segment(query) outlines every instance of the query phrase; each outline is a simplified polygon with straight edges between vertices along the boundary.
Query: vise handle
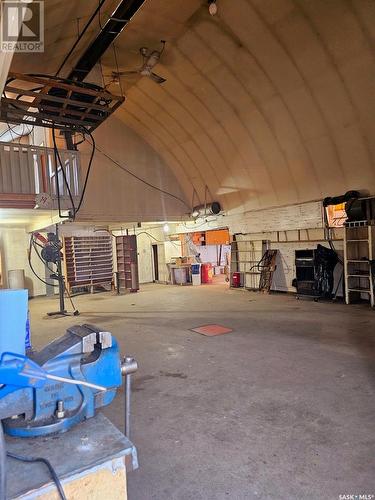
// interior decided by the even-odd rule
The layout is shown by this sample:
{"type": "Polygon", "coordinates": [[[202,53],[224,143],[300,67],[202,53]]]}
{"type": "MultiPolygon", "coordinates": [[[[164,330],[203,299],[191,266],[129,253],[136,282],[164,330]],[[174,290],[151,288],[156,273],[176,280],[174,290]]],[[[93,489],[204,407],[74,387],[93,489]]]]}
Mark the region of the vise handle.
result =
{"type": "Polygon", "coordinates": [[[20,387],[27,387],[38,388],[43,387],[48,379],[55,380],[66,383],[85,386],[102,391],[108,390],[105,387],[82,380],[62,377],[50,374],[36,363],[25,356],[14,353],[6,352],[2,354],[0,361],[0,384],[9,385],[20,387]]]}

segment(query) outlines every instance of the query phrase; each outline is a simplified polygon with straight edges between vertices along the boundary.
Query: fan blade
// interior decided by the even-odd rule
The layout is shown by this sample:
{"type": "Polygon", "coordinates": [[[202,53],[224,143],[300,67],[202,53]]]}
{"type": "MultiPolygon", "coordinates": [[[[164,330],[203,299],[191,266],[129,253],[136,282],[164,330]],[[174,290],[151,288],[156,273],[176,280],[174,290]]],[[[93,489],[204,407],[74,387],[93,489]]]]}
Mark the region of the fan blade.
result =
{"type": "Polygon", "coordinates": [[[152,72],[151,72],[149,76],[153,81],[159,84],[165,83],[166,79],[152,72]]]}

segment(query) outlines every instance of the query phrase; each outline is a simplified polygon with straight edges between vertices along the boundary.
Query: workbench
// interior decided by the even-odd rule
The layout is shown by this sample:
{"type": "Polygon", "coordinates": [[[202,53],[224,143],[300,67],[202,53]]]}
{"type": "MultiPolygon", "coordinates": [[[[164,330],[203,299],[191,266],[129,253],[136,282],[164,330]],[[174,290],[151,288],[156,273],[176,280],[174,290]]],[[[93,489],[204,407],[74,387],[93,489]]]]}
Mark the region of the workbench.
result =
{"type": "MultiPolygon", "coordinates": [[[[29,457],[43,457],[50,461],[61,481],[66,495],[69,500],[104,499],[108,500],[127,499],[126,480],[126,473],[138,468],[137,452],[134,446],[103,414],[99,413],[94,417],[89,419],[73,428],[65,433],[35,438],[15,438],[7,436],[6,441],[7,451],[29,457]]],[[[26,463],[7,457],[7,499],[27,499],[50,500],[58,498],[57,491],[47,468],[43,463],[26,463]]]]}

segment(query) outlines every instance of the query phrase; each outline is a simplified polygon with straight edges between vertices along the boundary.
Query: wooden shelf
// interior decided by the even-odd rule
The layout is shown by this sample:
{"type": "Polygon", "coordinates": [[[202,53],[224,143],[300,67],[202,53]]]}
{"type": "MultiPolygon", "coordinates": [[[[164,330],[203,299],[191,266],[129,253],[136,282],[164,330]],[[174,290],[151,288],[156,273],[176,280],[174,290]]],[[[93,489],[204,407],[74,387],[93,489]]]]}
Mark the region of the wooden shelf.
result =
{"type": "Polygon", "coordinates": [[[139,290],[138,267],[137,242],[136,235],[124,235],[116,237],[116,254],[118,278],[119,282],[118,285],[120,290],[128,290],[131,292],[135,292],[139,290]]]}
{"type": "Polygon", "coordinates": [[[73,236],[64,238],[65,272],[69,289],[75,287],[91,287],[91,291],[95,285],[112,285],[113,277],[113,267],[112,244],[111,236],[73,236]]]}

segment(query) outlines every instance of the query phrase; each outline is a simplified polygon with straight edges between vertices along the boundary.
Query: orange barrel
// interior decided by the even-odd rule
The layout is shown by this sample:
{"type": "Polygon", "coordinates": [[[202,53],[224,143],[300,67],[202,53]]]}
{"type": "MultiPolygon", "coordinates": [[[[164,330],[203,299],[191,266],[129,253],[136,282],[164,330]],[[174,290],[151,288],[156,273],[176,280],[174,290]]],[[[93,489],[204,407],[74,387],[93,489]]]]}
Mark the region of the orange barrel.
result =
{"type": "Polygon", "coordinates": [[[213,275],[212,267],[211,263],[205,263],[201,265],[201,273],[202,283],[212,283],[212,279],[213,275]]]}
{"type": "Polygon", "coordinates": [[[240,272],[233,272],[232,277],[232,287],[233,287],[237,288],[241,286],[241,281],[240,272]]]}

